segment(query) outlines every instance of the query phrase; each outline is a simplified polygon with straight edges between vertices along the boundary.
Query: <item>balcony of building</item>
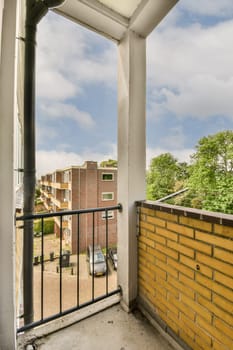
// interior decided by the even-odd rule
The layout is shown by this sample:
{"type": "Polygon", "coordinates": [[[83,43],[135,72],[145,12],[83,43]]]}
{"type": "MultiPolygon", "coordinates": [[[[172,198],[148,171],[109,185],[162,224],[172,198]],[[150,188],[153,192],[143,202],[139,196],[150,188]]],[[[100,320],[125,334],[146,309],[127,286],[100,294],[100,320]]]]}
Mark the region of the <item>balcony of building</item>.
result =
{"type": "MultiPolygon", "coordinates": [[[[69,229],[71,228],[70,225],[71,227],[70,220],[68,219],[69,218],[64,216],[62,221],[62,225],[63,229],[69,228],[69,229]]],[[[59,228],[61,225],[60,219],[57,217],[56,218],[55,216],[54,221],[59,228]]]]}
{"type": "Polygon", "coordinates": [[[47,186],[51,186],[51,180],[47,180],[45,176],[45,179],[41,180],[41,185],[47,186]]]}
{"type": "Polygon", "coordinates": [[[52,174],[48,174],[41,176],[41,186],[51,186],[52,178],[52,174]]]}
{"type": "MultiPolygon", "coordinates": [[[[94,277],[95,296],[90,304],[84,299],[84,305],[67,315],[64,309],[59,318],[40,327],[28,331],[18,336],[19,349],[23,349],[26,344],[33,344],[36,349],[60,349],[66,344],[67,348],[71,349],[78,345],[83,349],[90,349],[95,343],[97,349],[106,349],[110,347],[114,349],[191,349],[204,350],[218,349],[231,350],[233,338],[232,326],[233,316],[233,291],[233,262],[232,258],[233,246],[233,216],[181,207],[154,202],[145,201],[136,203],[134,210],[137,216],[137,220],[133,229],[137,238],[136,259],[134,263],[136,267],[136,284],[134,285],[136,296],[130,313],[125,313],[124,290],[118,288],[118,282],[124,278],[125,270],[120,268],[124,256],[118,255],[119,268],[117,272],[117,278],[106,293],[106,287],[99,291],[100,279],[94,277]],[[64,330],[68,325],[72,325],[64,330]]],[[[82,258],[79,259],[80,285],[83,281],[81,265],[82,258]]],[[[105,278],[110,278],[111,270],[109,266],[109,275],[105,278]]],[[[78,296],[82,297],[81,288],[78,296]]]]}
{"type": "Polygon", "coordinates": [[[43,190],[42,188],[41,191],[42,196],[46,197],[47,198],[51,198],[52,196],[51,192],[49,190],[49,192],[45,189],[43,190]]]}
{"type": "Polygon", "coordinates": [[[53,210],[52,209],[51,201],[46,201],[46,199],[43,203],[47,211],[53,210]]]}
{"type": "Polygon", "coordinates": [[[67,200],[63,198],[64,199],[60,199],[53,197],[51,197],[51,201],[60,209],[58,210],[63,209],[61,210],[66,209],[68,209],[68,202],[67,200]]]}
{"type": "MultiPolygon", "coordinates": [[[[62,7],[55,11],[61,15],[96,31],[116,41],[118,50],[118,201],[122,204],[118,214],[118,264],[116,284],[109,291],[108,274],[106,280],[89,277],[88,281],[90,300],[80,302],[77,292],[75,305],[68,308],[73,318],[70,322],[65,320],[68,315],[60,297],[58,311],[49,318],[43,312],[48,310],[42,307],[32,330],[18,326],[18,347],[32,349],[38,347],[50,349],[54,343],[57,348],[61,344],[66,348],[78,348],[82,341],[82,349],[90,348],[93,341],[96,348],[107,349],[111,348],[124,349],[137,349],[163,349],[161,344],[156,345],[162,334],[170,341],[177,343],[186,349],[205,350],[231,350],[233,338],[232,293],[232,238],[233,216],[189,210],[156,203],[140,202],[135,207],[135,201],[145,199],[146,139],[145,135],[146,75],[146,37],[172,8],[177,0],[95,1],[67,0],[62,7]],[[95,296],[95,283],[106,281],[103,294],[95,296]],[[139,310],[146,318],[137,313],[126,314],[118,306],[127,311],[139,310]],[[101,329],[91,328],[102,316],[101,329]],[[107,314],[100,311],[117,303],[117,308],[106,310],[107,314]],[[159,330],[160,336],[154,328],[148,327],[148,320],[159,330]],[[114,325],[124,324],[124,328],[120,327],[116,334],[114,325]],[[77,321],[74,326],[58,331],[62,327],[67,326],[77,321]],[[79,323],[80,318],[88,318],[79,323]],[[79,314],[86,309],[84,316],[79,314]],[[133,333],[134,328],[139,338],[133,333]],[[69,338],[70,343],[63,343],[69,338]],[[98,311],[98,315],[90,316],[98,311]]],[[[18,17],[18,1],[3,1],[0,6],[1,14],[0,18],[3,35],[0,41],[1,45],[0,106],[1,115],[0,122],[1,140],[0,155],[1,175],[0,190],[4,203],[0,210],[0,266],[1,286],[0,311],[0,346],[4,349],[16,349],[16,318],[22,315],[15,305],[19,304],[19,287],[15,285],[15,258],[12,253],[15,248],[15,241],[19,236],[15,226],[14,177],[14,142],[13,137],[15,130],[15,108],[17,101],[21,102],[22,94],[16,97],[16,88],[15,57],[17,56],[15,38],[20,39],[20,43],[24,44],[24,35],[17,36],[16,25],[24,20],[18,17]]],[[[42,250],[36,272],[43,279],[48,258],[43,252],[43,239],[39,237],[42,250]]],[[[56,277],[62,286],[63,275],[61,242],[59,249],[59,259],[52,262],[59,265],[56,277]]],[[[62,189],[62,182],[53,180],[55,188],[62,189]]],[[[45,286],[42,281],[38,294],[42,296],[45,286]]],[[[22,262],[19,258],[17,269],[22,272],[22,262]]],[[[75,279],[76,286],[74,290],[79,290],[79,279],[75,279]]],[[[76,270],[80,260],[77,252],[76,270]]],[[[17,62],[23,72],[22,62],[17,62]]],[[[68,284],[67,290],[73,290],[68,284]]],[[[43,6],[51,1],[43,2],[43,6]]],[[[59,288],[61,296],[63,288],[59,288]]],[[[55,293],[49,298],[54,299],[55,293]]],[[[28,125],[24,123],[25,131],[28,125]]]]}
{"type": "Polygon", "coordinates": [[[69,189],[69,183],[65,182],[51,182],[50,186],[55,189],[66,190],[64,189],[69,189]]]}
{"type": "MultiPolygon", "coordinates": [[[[148,350],[171,350],[178,349],[175,345],[170,342],[157,330],[150,324],[140,311],[135,311],[131,313],[125,313],[118,302],[114,305],[108,306],[107,302],[100,305],[96,305],[93,309],[89,308],[86,312],[82,312],[81,319],[68,327],[54,333],[49,333],[46,329],[39,331],[28,332],[27,336],[18,339],[18,349],[21,350],[25,349],[25,344],[33,344],[35,348],[43,350],[48,349],[52,350],[75,349],[89,350],[93,348],[97,350],[106,350],[110,348],[113,350],[125,349],[132,350],[139,350],[143,349],[148,350]],[[98,310],[101,306],[101,311],[98,310]],[[88,313],[92,314],[90,317],[88,313]],[[46,336],[43,335],[45,331],[46,336]]],[[[117,302],[116,297],[114,302],[117,302]]]]}

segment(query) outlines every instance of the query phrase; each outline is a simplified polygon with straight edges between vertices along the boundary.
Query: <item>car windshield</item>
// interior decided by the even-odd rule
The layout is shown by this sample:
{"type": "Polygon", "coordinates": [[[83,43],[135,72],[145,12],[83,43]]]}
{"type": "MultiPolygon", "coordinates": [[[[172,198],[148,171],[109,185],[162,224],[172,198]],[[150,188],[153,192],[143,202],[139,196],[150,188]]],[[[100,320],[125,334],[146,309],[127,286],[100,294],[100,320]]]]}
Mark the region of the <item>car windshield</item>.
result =
{"type": "MultiPolygon", "coordinates": [[[[101,263],[105,261],[104,258],[103,254],[100,252],[95,252],[94,255],[94,263],[101,263]]],[[[91,260],[92,262],[92,255],[90,255],[91,260]]]]}

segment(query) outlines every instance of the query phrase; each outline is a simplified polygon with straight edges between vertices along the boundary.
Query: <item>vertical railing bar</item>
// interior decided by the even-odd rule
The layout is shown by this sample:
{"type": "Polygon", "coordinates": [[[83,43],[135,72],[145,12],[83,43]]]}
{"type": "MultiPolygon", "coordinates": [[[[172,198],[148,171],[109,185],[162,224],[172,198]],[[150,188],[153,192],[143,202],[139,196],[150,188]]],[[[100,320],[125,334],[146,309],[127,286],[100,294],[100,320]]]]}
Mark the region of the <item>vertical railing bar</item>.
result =
{"type": "Polygon", "coordinates": [[[94,237],[94,224],[95,214],[93,211],[92,220],[92,249],[93,247],[92,252],[92,301],[94,301],[94,244],[95,246],[94,237]]]}
{"type": "Polygon", "coordinates": [[[80,255],[79,257],[80,253],[80,214],[77,214],[77,306],[79,306],[79,296],[80,292],[79,287],[80,289],[79,282],[79,265],[80,259],[79,261],[80,255]]]}
{"type": "Polygon", "coordinates": [[[106,225],[106,295],[108,295],[108,280],[109,276],[108,259],[108,211],[109,210],[105,209],[106,225]]]}
{"type": "Polygon", "coordinates": [[[59,262],[60,272],[59,289],[59,294],[60,298],[59,302],[60,314],[62,311],[62,215],[60,215],[60,255],[59,262]]]}
{"type": "Polygon", "coordinates": [[[44,316],[43,312],[44,308],[44,219],[42,216],[41,221],[41,230],[42,234],[41,239],[41,320],[43,320],[44,316]]]}
{"type": "MultiPolygon", "coordinates": [[[[90,242],[92,246],[92,283],[91,289],[92,298],[86,303],[89,304],[96,302],[99,298],[95,297],[95,281],[94,267],[95,245],[98,241],[98,237],[95,237],[96,227],[96,221],[95,212],[105,211],[106,225],[105,231],[106,239],[105,237],[106,249],[106,272],[105,281],[106,289],[105,293],[100,298],[104,298],[119,292],[119,288],[113,291],[109,291],[109,276],[110,268],[108,264],[109,238],[109,210],[119,209],[120,208],[107,207],[105,208],[101,208],[87,209],[89,212],[77,211],[73,213],[69,212],[69,215],[77,215],[77,235],[78,233],[77,242],[77,282],[76,280],[77,288],[77,309],[82,308],[85,304],[80,304],[80,291],[81,281],[79,280],[80,274],[80,249],[81,239],[80,235],[81,223],[81,219],[80,214],[90,215],[90,226],[91,228],[91,212],[92,214],[92,234],[90,231],[90,235],[92,235],[92,243],[90,242]]],[[[45,264],[45,251],[46,245],[44,228],[45,224],[45,220],[48,216],[42,214],[39,216],[34,215],[32,219],[34,220],[40,218],[41,220],[41,289],[41,293],[40,297],[41,301],[40,311],[41,315],[41,320],[33,323],[34,325],[41,322],[42,323],[48,322],[48,318],[45,317],[45,309],[44,302],[46,297],[45,292],[45,276],[44,272],[45,264]]],[[[63,279],[63,253],[62,249],[63,247],[63,215],[68,213],[62,213],[56,212],[56,217],[60,217],[60,254],[59,258],[60,276],[60,286],[59,284],[60,291],[59,296],[60,310],[57,314],[50,316],[55,318],[64,314],[64,312],[72,312],[76,307],[63,311],[64,304],[63,299],[63,289],[62,287],[64,282],[63,279]]],[[[22,218],[24,221],[30,219],[26,216],[22,218]]]]}

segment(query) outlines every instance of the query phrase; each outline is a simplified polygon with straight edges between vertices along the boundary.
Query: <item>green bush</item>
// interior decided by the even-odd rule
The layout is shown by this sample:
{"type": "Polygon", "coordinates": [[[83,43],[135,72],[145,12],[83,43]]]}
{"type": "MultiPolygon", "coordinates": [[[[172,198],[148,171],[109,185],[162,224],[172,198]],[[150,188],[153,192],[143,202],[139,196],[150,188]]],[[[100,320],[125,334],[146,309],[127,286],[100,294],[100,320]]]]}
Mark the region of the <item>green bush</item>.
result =
{"type": "MultiPolygon", "coordinates": [[[[44,220],[44,225],[43,230],[44,234],[49,234],[54,233],[54,219],[51,219],[49,218],[44,220]]],[[[34,233],[37,234],[41,232],[42,232],[42,224],[40,219],[34,222],[34,233]]]]}
{"type": "Polygon", "coordinates": [[[35,199],[35,205],[39,205],[44,203],[43,202],[42,200],[38,198],[39,199],[35,199]]]}

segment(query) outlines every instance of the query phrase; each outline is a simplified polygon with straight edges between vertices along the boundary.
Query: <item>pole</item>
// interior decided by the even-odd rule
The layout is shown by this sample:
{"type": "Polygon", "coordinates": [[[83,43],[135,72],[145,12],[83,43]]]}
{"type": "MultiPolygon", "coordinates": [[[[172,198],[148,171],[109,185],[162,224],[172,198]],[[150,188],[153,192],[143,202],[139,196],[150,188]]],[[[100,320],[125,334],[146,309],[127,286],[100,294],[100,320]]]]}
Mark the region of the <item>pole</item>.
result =
{"type": "MultiPolygon", "coordinates": [[[[49,8],[61,5],[65,0],[26,0],[26,13],[25,36],[25,50],[24,73],[24,177],[23,181],[24,187],[24,215],[29,215],[33,214],[34,208],[34,198],[36,177],[35,162],[35,75],[36,35],[37,25],[47,12],[49,8]]],[[[23,283],[24,291],[23,295],[24,305],[24,321],[25,325],[33,322],[33,220],[26,220],[24,223],[23,254],[23,283]]]]}
{"type": "MultiPolygon", "coordinates": [[[[35,176],[35,56],[36,24],[30,23],[30,11],[32,7],[33,0],[27,0],[26,6],[26,15],[25,58],[24,89],[24,177],[23,181],[24,185],[24,215],[29,215],[33,213],[34,209],[35,176]]],[[[24,323],[28,324],[33,322],[33,220],[25,220],[24,225],[23,254],[23,279],[24,293],[23,297],[24,301],[24,323]]]]}

